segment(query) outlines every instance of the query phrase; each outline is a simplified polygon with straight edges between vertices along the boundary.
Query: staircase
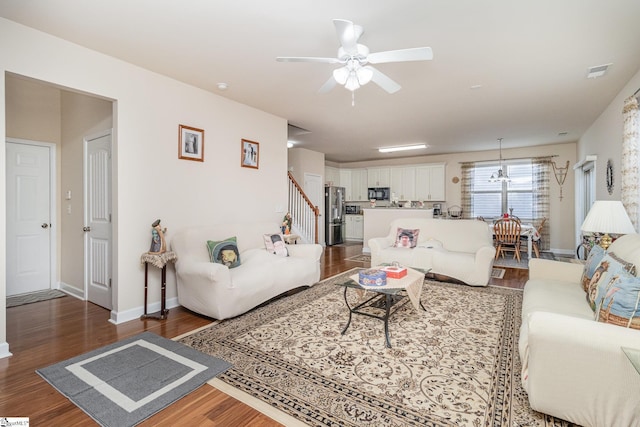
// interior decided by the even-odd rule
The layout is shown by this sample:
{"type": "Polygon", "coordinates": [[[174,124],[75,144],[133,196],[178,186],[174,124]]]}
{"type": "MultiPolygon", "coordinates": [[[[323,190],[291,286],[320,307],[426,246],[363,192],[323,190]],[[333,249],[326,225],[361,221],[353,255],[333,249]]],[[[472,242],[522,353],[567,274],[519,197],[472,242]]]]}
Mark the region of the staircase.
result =
{"type": "Polygon", "coordinates": [[[318,207],[314,206],[290,172],[288,172],[288,210],[292,217],[292,228],[300,237],[303,243],[318,243],[318,219],[320,212],[318,207]]]}

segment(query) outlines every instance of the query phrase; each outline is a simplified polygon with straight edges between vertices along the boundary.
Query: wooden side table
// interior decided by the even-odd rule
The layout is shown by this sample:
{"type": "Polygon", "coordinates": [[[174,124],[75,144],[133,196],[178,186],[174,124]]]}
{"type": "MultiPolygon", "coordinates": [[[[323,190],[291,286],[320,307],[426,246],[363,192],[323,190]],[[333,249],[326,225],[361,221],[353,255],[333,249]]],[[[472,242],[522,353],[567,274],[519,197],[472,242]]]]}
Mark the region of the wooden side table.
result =
{"type": "Polygon", "coordinates": [[[140,318],[141,320],[148,319],[165,320],[168,316],[169,311],[166,307],[166,265],[170,262],[175,262],[177,256],[173,250],[159,254],[157,254],[146,252],[141,255],[141,263],[143,263],[145,267],[144,296],[144,313],[140,318]],[[148,267],[150,263],[153,266],[161,269],[161,308],[158,314],[147,314],[148,298],[148,267]]]}

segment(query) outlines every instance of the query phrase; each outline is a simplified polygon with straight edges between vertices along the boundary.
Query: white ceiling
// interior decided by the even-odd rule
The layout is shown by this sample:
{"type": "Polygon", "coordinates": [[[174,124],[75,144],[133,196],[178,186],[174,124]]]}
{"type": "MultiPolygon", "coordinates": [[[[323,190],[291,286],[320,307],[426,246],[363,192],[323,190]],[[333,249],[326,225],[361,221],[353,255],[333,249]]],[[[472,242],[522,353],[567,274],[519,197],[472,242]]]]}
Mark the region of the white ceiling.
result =
{"type": "Polygon", "coordinates": [[[0,0],[1,16],[182,81],[287,119],[289,123],[311,132],[295,137],[298,146],[325,153],[327,160],[344,162],[407,156],[407,153],[378,154],[377,147],[426,142],[431,147],[414,153],[418,155],[497,149],[497,138],[504,137],[503,148],[508,148],[576,141],[640,68],[640,0],[547,0],[525,1],[503,0],[179,0],[0,0]],[[373,52],[430,45],[434,54],[433,61],[375,65],[403,87],[398,93],[388,94],[371,82],[355,92],[355,106],[351,106],[351,92],[339,86],[326,94],[316,93],[337,65],[314,63],[276,63],[276,56],[308,56],[335,57],[339,45],[332,22],[334,18],[348,19],[365,28],[360,41],[373,52]],[[586,79],[588,67],[613,63],[605,77],[586,79]],[[225,92],[216,87],[220,81],[230,85],[225,92]]]}

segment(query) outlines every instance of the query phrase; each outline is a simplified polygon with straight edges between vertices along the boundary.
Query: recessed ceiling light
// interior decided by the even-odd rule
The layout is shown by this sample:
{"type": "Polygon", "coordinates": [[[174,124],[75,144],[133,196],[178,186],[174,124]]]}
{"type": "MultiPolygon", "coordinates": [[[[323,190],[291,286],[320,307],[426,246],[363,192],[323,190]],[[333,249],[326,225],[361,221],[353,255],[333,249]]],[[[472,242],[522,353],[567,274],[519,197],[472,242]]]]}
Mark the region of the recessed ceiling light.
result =
{"type": "Polygon", "coordinates": [[[401,151],[410,150],[423,149],[427,148],[427,144],[415,144],[413,145],[398,146],[392,147],[383,147],[378,149],[379,152],[383,153],[387,153],[401,151]]]}
{"type": "Polygon", "coordinates": [[[294,142],[292,141],[288,141],[287,144],[287,148],[292,148],[294,146],[294,142]]]}
{"type": "Polygon", "coordinates": [[[483,86],[480,84],[475,84],[477,85],[473,85],[469,88],[473,90],[482,88],[483,86]]]}
{"type": "Polygon", "coordinates": [[[217,84],[217,88],[220,90],[224,91],[224,90],[228,89],[228,84],[223,82],[221,82],[217,84]]]}
{"type": "Polygon", "coordinates": [[[562,132],[558,133],[558,136],[565,136],[569,133],[567,132],[562,132]]]}

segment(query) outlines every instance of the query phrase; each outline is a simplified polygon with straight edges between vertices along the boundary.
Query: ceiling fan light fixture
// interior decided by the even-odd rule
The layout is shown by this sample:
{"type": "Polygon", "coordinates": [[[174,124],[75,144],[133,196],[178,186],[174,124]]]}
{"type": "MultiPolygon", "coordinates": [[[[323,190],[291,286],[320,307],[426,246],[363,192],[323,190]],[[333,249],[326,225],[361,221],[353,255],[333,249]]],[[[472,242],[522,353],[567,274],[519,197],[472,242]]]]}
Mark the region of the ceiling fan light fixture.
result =
{"type": "Polygon", "coordinates": [[[351,73],[350,74],[345,84],[344,83],[345,88],[351,91],[355,91],[356,90],[361,86],[358,80],[357,74],[355,72],[351,73]]]}
{"type": "Polygon", "coordinates": [[[356,72],[358,81],[361,86],[366,84],[370,82],[372,79],[373,75],[373,71],[369,68],[361,67],[356,72]]]}
{"type": "Polygon", "coordinates": [[[427,148],[427,144],[414,144],[412,145],[399,146],[391,147],[384,147],[377,149],[381,153],[388,153],[400,151],[414,150],[419,149],[423,149],[427,148]]]}
{"type": "Polygon", "coordinates": [[[334,70],[333,72],[333,76],[337,83],[341,85],[345,85],[349,76],[349,71],[347,67],[346,66],[334,70]]]}

